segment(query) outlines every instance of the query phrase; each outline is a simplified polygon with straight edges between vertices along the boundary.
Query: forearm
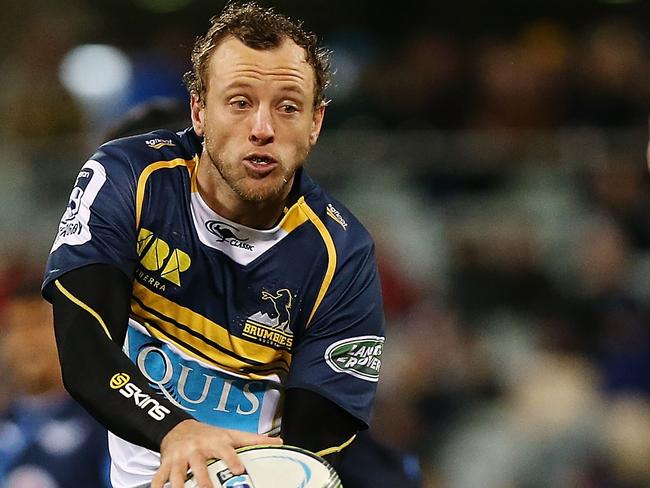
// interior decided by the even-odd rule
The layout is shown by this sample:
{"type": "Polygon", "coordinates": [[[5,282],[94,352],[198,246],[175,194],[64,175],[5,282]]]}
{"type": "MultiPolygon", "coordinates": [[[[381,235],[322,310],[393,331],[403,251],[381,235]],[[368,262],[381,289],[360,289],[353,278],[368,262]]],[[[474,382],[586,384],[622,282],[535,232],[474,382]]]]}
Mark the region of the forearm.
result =
{"type": "Polygon", "coordinates": [[[110,431],[128,441],[158,451],[164,435],[181,421],[192,417],[173,405],[151,388],[143,375],[122,351],[120,345],[124,341],[129,309],[130,283],[120,271],[100,265],[94,265],[66,274],[53,284],[52,294],[54,310],[55,329],[64,384],[71,395],[110,431]]]}
{"type": "Polygon", "coordinates": [[[357,432],[361,427],[361,422],[332,402],[313,392],[302,389],[289,389],[286,396],[282,427],[282,437],[285,444],[300,447],[325,457],[335,468],[341,454],[346,447],[351,444],[357,432]]]}

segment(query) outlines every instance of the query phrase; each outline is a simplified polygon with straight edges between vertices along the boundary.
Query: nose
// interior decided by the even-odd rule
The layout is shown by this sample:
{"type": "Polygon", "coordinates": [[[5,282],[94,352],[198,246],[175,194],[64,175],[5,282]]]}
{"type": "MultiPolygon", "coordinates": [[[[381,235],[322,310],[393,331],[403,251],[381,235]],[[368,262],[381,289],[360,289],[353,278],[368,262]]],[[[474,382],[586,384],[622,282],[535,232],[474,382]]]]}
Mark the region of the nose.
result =
{"type": "Polygon", "coordinates": [[[265,145],[274,141],[274,133],[272,117],[270,110],[264,106],[260,105],[253,116],[253,123],[249,137],[249,140],[255,145],[265,145]]]}

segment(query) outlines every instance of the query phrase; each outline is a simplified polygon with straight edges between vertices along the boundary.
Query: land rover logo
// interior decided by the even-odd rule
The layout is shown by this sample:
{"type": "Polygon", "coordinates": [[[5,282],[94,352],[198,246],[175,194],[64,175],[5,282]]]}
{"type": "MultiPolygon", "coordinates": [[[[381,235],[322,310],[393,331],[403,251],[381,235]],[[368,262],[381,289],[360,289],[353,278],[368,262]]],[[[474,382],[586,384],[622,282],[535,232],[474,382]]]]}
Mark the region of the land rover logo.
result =
{"type": "Polygon", "coordinates": [[[381,365],[381,357],[385,338],[377,336],[360,336],[338,341],[328,347],[325,353],[325,359],[328,365],[335,371],[348,374],[367,381],[377,382],[381,365]]]}

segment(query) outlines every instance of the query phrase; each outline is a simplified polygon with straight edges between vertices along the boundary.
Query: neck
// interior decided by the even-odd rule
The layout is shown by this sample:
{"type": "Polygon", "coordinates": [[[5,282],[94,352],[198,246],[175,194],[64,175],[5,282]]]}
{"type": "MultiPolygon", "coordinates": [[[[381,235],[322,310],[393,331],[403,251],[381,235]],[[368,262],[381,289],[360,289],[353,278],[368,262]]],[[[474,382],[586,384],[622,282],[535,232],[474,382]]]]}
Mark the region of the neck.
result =
{"type": "Polygon", "coordinates": [[[221,216],[245,226],[256,229],[270,229],[281,219],[291,186],[291,181],[283,192],[276,197],[258,201],[245,200],[231,188],[204,153],[201,157],[197,175],[197,184],[199,193],[207,205],[215,212],[221,216]]]}

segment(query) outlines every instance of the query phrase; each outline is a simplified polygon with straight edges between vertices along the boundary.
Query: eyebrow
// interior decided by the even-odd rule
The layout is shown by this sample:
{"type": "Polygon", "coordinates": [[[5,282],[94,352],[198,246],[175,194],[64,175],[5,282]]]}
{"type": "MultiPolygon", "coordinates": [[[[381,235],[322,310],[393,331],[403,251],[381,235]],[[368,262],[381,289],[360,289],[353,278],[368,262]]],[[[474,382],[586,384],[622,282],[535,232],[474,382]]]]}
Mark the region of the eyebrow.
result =
{"type": "Polygon", "coordinates": [[[236,81],[226,85],[225,90],[231,90],[241,88],[254,88],[251,84],[243,82],[237,81],[236,81]]]}
{"type": "Polygon", "coordinates": [[[301,95],[305,95],[305,91],[301,88],[296,85],[291,85],[287,86],[283,86],[280,90],[280,91],[285,92],[289,92],[296,93],[301,95]]]}
{"type": "MultiPolygon", "coordinates": [[[[251,84],[246,82],[238,81],[234,81],[225,87],[224,91],[230,91],[238,89],[252,89],[255,87],[251,84]]],[[[294,93],[303,96],[307,93],[300,87],[296,84],[292,83],[291,84],[280,87],[279,91],[287,93],[294,93]]]]}

